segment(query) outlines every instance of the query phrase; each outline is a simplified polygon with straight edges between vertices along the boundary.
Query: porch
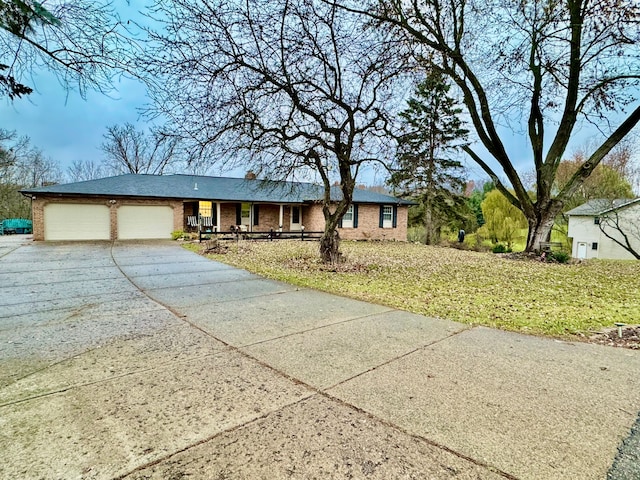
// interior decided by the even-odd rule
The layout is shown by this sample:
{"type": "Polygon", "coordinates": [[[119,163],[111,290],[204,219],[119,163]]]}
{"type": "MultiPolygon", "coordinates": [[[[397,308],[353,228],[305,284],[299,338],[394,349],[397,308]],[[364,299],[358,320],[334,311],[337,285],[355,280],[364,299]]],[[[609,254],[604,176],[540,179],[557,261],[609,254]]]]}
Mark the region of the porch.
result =
{"type": "Polygon", "coordinates": [[[319,238],[323,232],[324,222],[319,222],[312,205],[302,204],[244,203],[231,203],[202,200],[200,201],[184,201],[184,231],[191,233],[197,233],[200,239],[215,237],[222,239],[238,239],[271,240],[288,238],[313,239],[319,238]]]}

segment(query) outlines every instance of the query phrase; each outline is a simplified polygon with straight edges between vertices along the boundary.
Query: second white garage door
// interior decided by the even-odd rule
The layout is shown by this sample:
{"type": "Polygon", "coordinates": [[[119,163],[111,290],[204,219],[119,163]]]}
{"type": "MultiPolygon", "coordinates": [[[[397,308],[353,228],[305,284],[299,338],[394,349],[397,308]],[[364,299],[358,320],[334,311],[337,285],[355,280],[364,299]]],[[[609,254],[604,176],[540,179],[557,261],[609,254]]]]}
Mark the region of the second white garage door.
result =
{"type": "Polygon", "coordinates": [[[117,212],[118,226],[118,239],[169,239],[173,230],[173,209],[168,206],[156,206],[124,205],[119,207],[117,212]]]}

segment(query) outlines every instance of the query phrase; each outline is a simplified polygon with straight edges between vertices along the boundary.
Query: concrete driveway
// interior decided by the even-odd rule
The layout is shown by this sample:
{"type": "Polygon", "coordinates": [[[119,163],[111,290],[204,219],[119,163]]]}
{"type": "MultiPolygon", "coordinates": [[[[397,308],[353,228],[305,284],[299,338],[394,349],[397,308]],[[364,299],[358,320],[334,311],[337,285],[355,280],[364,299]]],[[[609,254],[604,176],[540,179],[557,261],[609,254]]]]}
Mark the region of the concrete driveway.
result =
{"type": "Polygon", "coordinates": [[[537,338],[428,318],[272,281],[206,259],[170,243],[107,243],[35,244],[20,238],[0,245],[0,478],[314,479],[343,478],[390,479],[579,479],[640,478],[637,437],[629,435],[640,409],[640,352],[537,338]]]}

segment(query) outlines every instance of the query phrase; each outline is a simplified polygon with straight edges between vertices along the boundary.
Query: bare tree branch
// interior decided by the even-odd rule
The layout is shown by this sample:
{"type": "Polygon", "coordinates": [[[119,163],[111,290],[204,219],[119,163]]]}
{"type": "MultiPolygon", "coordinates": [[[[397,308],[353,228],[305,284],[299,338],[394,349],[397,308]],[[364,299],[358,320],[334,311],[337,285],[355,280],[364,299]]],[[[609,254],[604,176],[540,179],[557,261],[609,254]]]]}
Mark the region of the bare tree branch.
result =
{"type": "Polygon", "coordinates": [[[361,17],[318,0],[280,0],[271,2],[209,1],[196,4],[185,0],[156,2],[154,15],[168,33],[149,31],[150,42],[149,55],[142,61],[150,76],[164,80],[153,84],[154,114],[171,116],[179,127],[178,134],[191,140],[210,161],[225,164],[241,162],[271,178],[319,176],[325,186],[324,205],[326,228],[321,245],[328,247],[326,260],[337,256],[337,244],[332,243],[338,222],[351,202],[361,164],[391,158],[387,126],[400,106],[393,82],[406,70],[407,60],[395,46],[390,34],[366,24],[361,17]],[[333,180],[340,182],[341,198],[336,201],[330,196],[333,180]]]}
{"type": "Polygon", "coordinates": [[[527,250],[536,250],[548,235],[555,218],[569,198],[610,150],[640,122],[637,105],[640,82],[640,6],[636,0],[554,0],[547,2],[492,0],[373,0],[363,6],[340,0],[325,0],[353,13],[359,13],[382,27],[395,31],[418,56],[428,59],[458,86],[478,140],[503,171],[495,171],[492,164],[474,153],[477,149],[466,149],[469,154],[491,177],[506,196],[506,189],[498,179],[505,176],[515,193],[509,198],[527,217],[529,228],[527,250]],[[580,117],[592,122],[608,132],[569,184],[560,191],[553,191],[556,173],[568,144],[575,137],[580,117]],[[536,192],[532,195],[526,190],[498,131],[500,120],[509,123],[518,118],[526,118],[532,165],[536,172],[536,192]],[[617,126],[607,130],[613,112],[620,114],[629,105],[633,106],[617,126]]]}

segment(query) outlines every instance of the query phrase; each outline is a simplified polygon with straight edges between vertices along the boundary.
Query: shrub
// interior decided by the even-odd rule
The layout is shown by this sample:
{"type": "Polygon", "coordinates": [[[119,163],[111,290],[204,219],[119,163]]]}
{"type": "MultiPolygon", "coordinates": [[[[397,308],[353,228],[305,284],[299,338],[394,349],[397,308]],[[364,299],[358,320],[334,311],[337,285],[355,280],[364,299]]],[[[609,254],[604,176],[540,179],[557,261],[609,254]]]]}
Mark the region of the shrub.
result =
{"type": "Polygon", "coordinates": [[[559,263],[563,264],[568,263],[571,257],[570,256],[567,252],[562,251],[559,251],[555,252],[550,252],[548,256],[548,258],[549,258],[559,263]]]}
{"type": "Polygon", "coordinates": [[[509,253],[513,250],[503,244],[495,244],[497,245],[493,246],[492,251],[494,253],[509,253]]]}
{"type": "Polygon", "coordinates": [[[187,237],[187,236],[184,231],[180,230],[176,230],[178,231],[173,231],[171,234],[173,240],[184,239],[187,237]]]}

